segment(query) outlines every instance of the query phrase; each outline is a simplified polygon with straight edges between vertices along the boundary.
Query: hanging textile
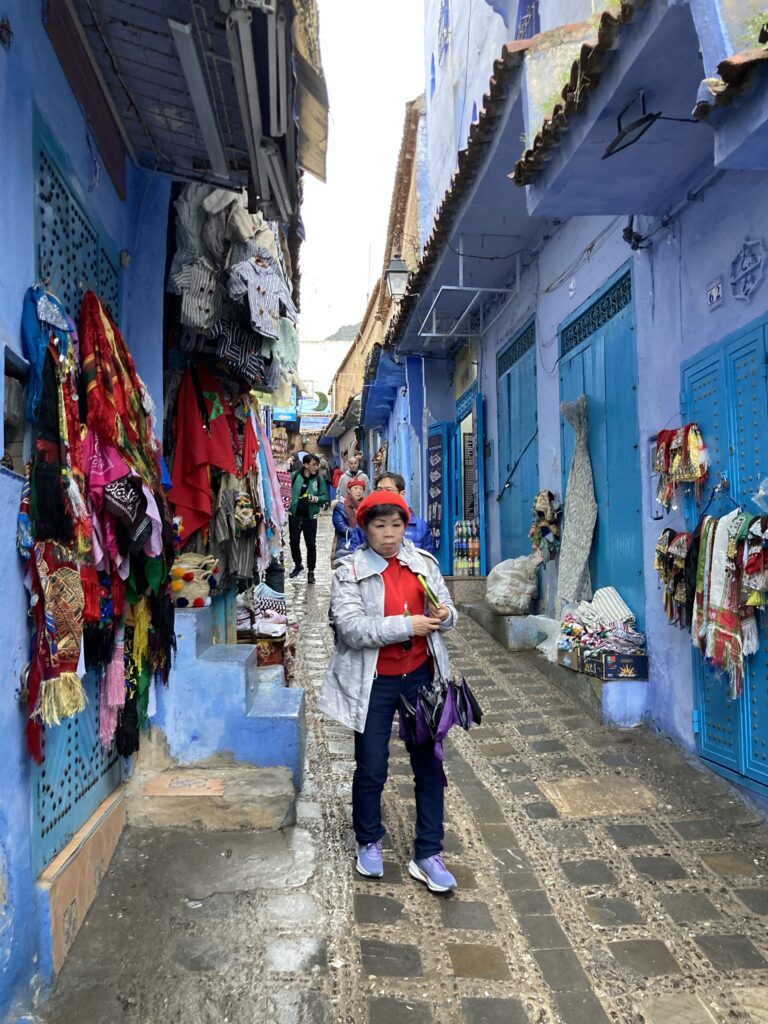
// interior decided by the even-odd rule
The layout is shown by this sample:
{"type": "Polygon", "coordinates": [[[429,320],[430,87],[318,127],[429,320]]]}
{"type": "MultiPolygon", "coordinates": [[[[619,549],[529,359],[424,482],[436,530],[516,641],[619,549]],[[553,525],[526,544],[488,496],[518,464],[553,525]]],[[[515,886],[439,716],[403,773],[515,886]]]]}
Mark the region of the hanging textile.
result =
{"type": "Polygon", "coordinates": [[[179,536],[182,544],[196,531],[209,526],[213,511],[213,500],[209,467],[214,466],[233,475],[237,474],[232,439],[235,427],[231,408],[223,397],[218,382],[206,367],[198,366],[187,371],[181,385],[176,416],[176,443],[172,479],[172,504],[179,523],[179,536]]]}
{"type": "Polygon", "coordinates": [[[668,621],[683,628],[691,626],[690,613],[695,592],[695,577],[692,579],[688,569],[689,554],[693,543],[693,536],[686,532],[677,533],[671,529],[665,529],[661,534],[656,546],[654,567],[658,575],[663,594],[663,602],[668,621]]]}
{"type": "Polygon", "coordinates": [[[654,470],[659,476],[657,500],[668,512],[673,503],[678,485],[689,483],[694,484],[695,501],[699,505],[703,486],[707,478],[710,462],[710,457],[697,423],[689,423],[680,428],[660,431],[657,437],[654,470]]]}
{"type": "Polygon", "coordinates": [[[597,504],[595,499],[592,468],[588,444],[587,397],[583,394],[574,402],[566,402],[561,405],[561,411],[576,433],[575,446],[566,489],[565,514],[558,578],[558,598],[561,603],[572,603],[591,598],[592,590],[589,567],[589,560],[597,517],[597,504]]]}

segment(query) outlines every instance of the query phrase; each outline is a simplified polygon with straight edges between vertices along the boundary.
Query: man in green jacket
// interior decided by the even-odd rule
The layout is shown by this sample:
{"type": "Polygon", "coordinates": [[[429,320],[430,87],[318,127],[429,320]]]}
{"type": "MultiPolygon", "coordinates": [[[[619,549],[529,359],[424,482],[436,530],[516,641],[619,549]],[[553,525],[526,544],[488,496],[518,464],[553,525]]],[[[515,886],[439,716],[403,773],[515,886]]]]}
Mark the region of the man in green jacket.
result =
{"type": "Polygon", "coordinates": [[[289,528],[290,546],[294,567],[289,578],[296,578],[304,571],[300,543],[300,539],[303,532],[307,551],[307,583],[315,584],[317,517],[321,508],[330,503],[326,482],[319,474],[319,460],[316,455],[307,454],[303,460],[303,469],[293,476],[291,505],[289,511],[289,528]]]}

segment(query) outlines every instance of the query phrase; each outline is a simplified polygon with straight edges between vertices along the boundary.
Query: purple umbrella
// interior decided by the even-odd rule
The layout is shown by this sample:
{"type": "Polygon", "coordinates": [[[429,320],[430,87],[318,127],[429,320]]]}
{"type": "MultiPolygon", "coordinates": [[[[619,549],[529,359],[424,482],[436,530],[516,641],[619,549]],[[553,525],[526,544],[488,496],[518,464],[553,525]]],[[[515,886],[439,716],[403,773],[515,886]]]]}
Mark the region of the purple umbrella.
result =
{"type": "Polygon", "coordinates": [[[475,723],[480,724],[482,716],[481,709],[464,678],[460,682],[435,679],[428,685],[421,688],[418,694],[415,708],[401,696],[399,730],[401,738],[409,749],[411,745],[421,745],[428,742],[433,743],[436,758],[439,763],[444,785],[448,785],[444,769],[443,741],[453,726],[457,725],[467,730],[475,723]]]}

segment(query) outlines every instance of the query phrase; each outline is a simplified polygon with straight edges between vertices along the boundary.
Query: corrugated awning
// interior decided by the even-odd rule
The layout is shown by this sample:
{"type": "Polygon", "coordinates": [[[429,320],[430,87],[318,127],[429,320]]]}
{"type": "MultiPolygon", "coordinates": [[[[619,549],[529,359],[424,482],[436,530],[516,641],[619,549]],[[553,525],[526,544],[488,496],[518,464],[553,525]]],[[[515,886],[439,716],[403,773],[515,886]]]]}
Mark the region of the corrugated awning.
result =
{"type": "MultiPolygon", "coordinates": [[[[142,0],[48,0],[45,25],[74,89],[91,119],[95,87],[102,91],[109,110],[101,112],[94,133],[103,152],[110,134],[118,133],[136,165],[187,180],[203,180],[232,187],[250,187],[250,209],[262,208],[268,216],[288,223],[298,210],[299,132],[314,131],[327,108],[316,28],[315,0],[164,0],[161,5],[142,0]],[[315,84],[317,111],[310,113],[302,99],[310,77],[315,84]],[[300,27],[295,50],[291,28],[293,22],[300,27]],[[299,127],[294,116],[295,104],[299,107],[299,127]],[[313,124],[301,125],[306,116],[313,124]]],[[[324,158],[314,155],[309,170],[324,172],[324,158]]],[[[110,175],[119,174],[119,158],[110,163],[110,175]]]]}

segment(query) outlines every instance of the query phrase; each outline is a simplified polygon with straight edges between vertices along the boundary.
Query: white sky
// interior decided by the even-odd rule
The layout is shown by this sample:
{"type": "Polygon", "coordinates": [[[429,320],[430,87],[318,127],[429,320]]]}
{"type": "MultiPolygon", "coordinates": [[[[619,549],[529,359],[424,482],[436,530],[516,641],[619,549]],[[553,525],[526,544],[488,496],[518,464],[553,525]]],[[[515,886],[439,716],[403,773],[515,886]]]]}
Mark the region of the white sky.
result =
{"type": "Polygon", "coordinates": [[[423,43],[423,5],[421,0],[319,0],[321,48],[330,101],[329,149],[326,185],[306,174],[303,214],[307,239],[301,250],[301,312],[299,330],[301,339],[320,340],[335,332],[340,326],[361,321],[371,289],[381,271],[392,190],[403,127],[406,102],[419,96],[424,90],[423,43]]]}

